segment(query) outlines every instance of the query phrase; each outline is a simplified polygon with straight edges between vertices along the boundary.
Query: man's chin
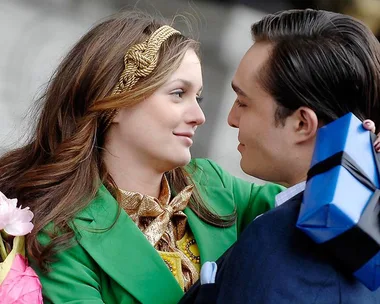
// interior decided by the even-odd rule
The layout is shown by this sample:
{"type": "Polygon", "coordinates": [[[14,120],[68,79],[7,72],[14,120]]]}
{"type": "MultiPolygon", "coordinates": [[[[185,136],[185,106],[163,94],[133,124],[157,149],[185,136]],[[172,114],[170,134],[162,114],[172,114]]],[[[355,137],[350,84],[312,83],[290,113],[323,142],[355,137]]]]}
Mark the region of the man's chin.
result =
{"type": "Polygon", "coordinates": [[[249,164],[245,164],[242,159],[240,162],[240,166],[243,172],[248,175],[252,177],[256,178],[265,182],[275,183],[283,186],[287,188],[292,185],[290,183],[281,179],[279,175],[268,174],[268,172],[261,172],[252,166],[249,166],[249,164]]]}
{"type": "Polygon", "coordinates": [[[271,180],[267,174],[264,174],[258,170],[257,171],[257,167],[253,166],[248,163],[245,163],[243,157],[240,162],[240,166],[243,172],[248,175],[266,182],[268,181],[270,182],[271,180]]]}

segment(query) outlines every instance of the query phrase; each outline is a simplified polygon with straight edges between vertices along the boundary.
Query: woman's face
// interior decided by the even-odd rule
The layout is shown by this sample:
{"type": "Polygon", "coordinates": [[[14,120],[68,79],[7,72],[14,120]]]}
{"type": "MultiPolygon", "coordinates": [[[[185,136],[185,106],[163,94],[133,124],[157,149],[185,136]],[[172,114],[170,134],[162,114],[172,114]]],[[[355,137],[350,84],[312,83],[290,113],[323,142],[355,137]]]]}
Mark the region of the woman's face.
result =
{"type": "Polygon", "coordinates": [[[205,116],[198,103],[202,88],[202,74],[200,61],[194,50],[188,50],[185,55],[180,66],[170,77],[167,82],[148,98],[140,103],[128,108],[121,109],[115,117],[109,135],[107,149],[121,158],[127,160],[141,162],[160,171],[165,172],[180,166],[186,165],[191,160],[190,148],[193,143],[193,137],[197,127],[205,122],[205,116]]]}

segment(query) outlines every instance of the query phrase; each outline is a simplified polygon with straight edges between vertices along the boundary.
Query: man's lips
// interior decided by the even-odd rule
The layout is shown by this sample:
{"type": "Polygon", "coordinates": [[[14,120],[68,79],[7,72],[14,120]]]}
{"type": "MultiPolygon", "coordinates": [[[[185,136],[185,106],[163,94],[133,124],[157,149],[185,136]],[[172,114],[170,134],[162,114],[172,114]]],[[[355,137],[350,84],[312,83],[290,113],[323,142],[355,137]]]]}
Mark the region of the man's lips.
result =
{"type": "Polygon", "coordinates": [[[244,144],[240,143],[239,144],[237,148],[238,151],[240,151],[246,146],[244,144]]]}

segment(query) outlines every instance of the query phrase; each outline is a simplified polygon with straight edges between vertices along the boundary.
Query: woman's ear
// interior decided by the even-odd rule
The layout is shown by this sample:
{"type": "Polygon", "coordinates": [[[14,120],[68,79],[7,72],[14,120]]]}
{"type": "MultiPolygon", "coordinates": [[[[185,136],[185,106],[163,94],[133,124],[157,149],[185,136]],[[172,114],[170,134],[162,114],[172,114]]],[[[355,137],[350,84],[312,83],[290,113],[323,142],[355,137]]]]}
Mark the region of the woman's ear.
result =
{"type": "Polygon", "coordinates": [[[120,112],[122,111],[117,111],[116,115],[114,116],[111,122],[111,124],[119,123],[121,118],[121,114],[120,112]]]}

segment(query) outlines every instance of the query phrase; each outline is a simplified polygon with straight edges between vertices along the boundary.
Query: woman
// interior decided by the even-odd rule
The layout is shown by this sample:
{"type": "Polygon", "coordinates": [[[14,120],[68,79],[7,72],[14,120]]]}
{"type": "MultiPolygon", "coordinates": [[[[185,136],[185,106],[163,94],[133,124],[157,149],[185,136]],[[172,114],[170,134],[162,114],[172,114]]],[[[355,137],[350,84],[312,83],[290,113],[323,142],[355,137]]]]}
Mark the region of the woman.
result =
{"type": "Polygon", "coordinates": [[[242,230],[254,218],[272,207],[275,195],[282,189],[276,185],[256,186],[233,177],[212,162],[204,159],[190,161],[190,148],[195,131],[206,119],[198,104],[202,88],[202,78],[197,43],[151,17],[138,13],[122,13],[113,16],[94,27],[73,48],[58,68],[47,89],[35,133],[28,144],[3,156],[0,160],[0,190],[9,197],[17,197],[21,205],[29,206],[34,213],[34,229],[27,239],[28,255],[42,282],[45,303],[177,303],[183,294],[199,277],[200,264],[208,260],[215,260],[234,243],[242,230]]]}

